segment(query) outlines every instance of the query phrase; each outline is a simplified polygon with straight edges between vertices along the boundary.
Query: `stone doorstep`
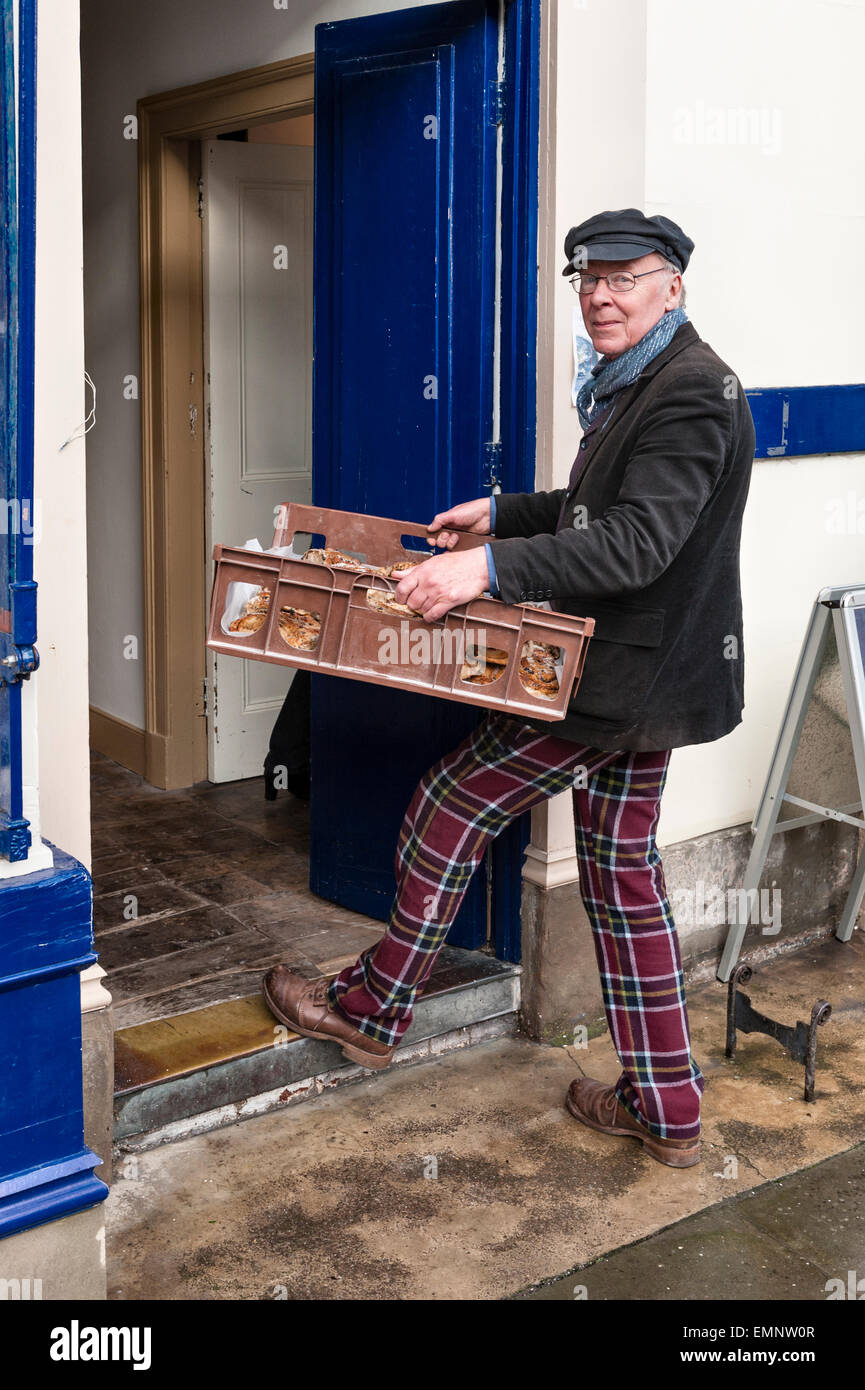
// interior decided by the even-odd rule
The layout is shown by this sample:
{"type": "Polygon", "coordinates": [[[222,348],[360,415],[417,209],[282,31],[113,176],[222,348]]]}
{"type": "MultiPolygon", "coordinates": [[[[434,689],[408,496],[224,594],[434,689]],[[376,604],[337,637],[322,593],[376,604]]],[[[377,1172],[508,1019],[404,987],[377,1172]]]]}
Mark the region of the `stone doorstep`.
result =
{"type": "MultiPolygon", "coordinates": [[[[235,1122],[239,1118],[317,1095],[323,1089],[376,1074],[345,1060],[338,1044],[292,1034],[272,1016],[259,994],[120,1030],[115,1035],[114,1139],[119,1153],[137,1150],[235,1122]]],[[[437,961],[427,990],[416,1006],[412,1023],[391,1064],[422,1060],[517,1028],[520,967],[479,953],[445,946],[437,961]]]]}

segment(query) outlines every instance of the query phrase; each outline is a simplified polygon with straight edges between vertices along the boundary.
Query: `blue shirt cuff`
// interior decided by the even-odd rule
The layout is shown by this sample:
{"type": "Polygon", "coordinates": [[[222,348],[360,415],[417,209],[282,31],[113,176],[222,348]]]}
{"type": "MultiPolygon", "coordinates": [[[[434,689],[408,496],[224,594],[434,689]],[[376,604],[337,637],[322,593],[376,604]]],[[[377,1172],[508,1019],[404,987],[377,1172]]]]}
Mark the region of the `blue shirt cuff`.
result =
{"type": "Polygon", "coordinates": [[[499,597],[500,593],[497,581],[495,566],[492,552],[492,548],[490,544],[485,544],[489,581],[489,588],[493,597],[499,597]]]}
{"type": "Polygon", "coordinates": [[[496,520],[496,501],[495,494],[491,494],[490,503],[491,501],[490,516],[490,533],[494,535],[496,520]]]}

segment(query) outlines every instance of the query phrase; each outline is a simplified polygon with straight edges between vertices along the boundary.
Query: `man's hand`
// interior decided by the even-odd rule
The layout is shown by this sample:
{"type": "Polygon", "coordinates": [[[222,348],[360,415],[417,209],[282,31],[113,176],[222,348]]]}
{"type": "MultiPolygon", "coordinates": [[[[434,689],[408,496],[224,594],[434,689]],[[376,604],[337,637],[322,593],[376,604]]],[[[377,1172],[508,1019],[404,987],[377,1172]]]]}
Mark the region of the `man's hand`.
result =
{"type": "MultiPolygon", "coordinates": [[[[396,600],[418,610],[426,621],[432,622],[442,617],[451,608],[478,597],[490,587],[485,547],[479,545],[453,555],[435,556],[414,567],[398,584],[396,590],[396,600]]],[[[463,506],[475,506],[471,502],[463,506]]]]}
{"type": "Polygon", "coordinates": [[[490,497],[486,496],[478,499],[463,503],[436,515],[427,527],[428,532],[440,532],[435,538],[435,544],[441,548],[453,549],[458,539],[457,535],[441,528],[451,525],[461,530],[486,535],[490,534],[490,522],[491,510],[490,497]]]}

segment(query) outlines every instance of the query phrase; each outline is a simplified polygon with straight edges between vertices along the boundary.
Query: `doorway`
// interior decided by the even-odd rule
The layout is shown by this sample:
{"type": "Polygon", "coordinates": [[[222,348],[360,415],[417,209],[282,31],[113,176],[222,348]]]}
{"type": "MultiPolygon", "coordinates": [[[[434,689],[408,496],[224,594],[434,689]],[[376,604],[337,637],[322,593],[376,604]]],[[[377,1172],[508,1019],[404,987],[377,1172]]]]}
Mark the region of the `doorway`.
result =
{"type": "MultiPolygon", "coordinates": [[[[411,468],[401,468],[402,503],[379,509],[351,491],[362,474],[334,453],[352,433],[338,429],[339,413],[326,418],[332,385],[319,392],[315,429],[322,458],[313,499],[331,505],[414,515],[465,496],[464,488],[530,490],[534,484],[537,192],[537,108],[539,9],[535,0],[463,0],[318,27],[330,66],[326,74],[312,54],[145,99],[138,104],[140,147],[146,722],[143,773],[147,782],[166,789],[188,788],[209,778],[254,775],[262,760],[249,739],[249,767],[242,731],[256,722],[259,744],[289,682],[278,688],[264,665],[226,661],[216,671],[217,718],[203,645],[211,539],[267,541],[271,483],[283,490],[290,484],[283,465],[253,460],[247,446],[259,421],[250,419],[250,400],[235,388],[244,348],[227,350],[221,371],[233,388],[216,398],[206,379],[208,270],[202,250],[202,204],[222,178],[206,165],[216,148],[221,163],[259,157],[277,124],[310,122],[325,86],[347,55],[356,120],[365,120],[362,84],[379,99],[397,69],[400,97],[417,106],[418,134],[432,153],[428,105],[438,102],[443,121],[454,119],[454,91],[472,123],[463,143],[472,156],[456,176],[454,205],[438,191],[431,212],[443,265],[448,261],[448,237],[470,207],[487,209],[465,246],[484,249],[476,322],[467,313],[454,330],[445,307],[458,290],[457,314],[475,287],[463,264],[453,282],[425,288],[441,365],[435,380],[445,394],[454,345],[477,344],[456,373],[457,403],[435,438],[444,444],[421,499],[410,502],[411,468]],[[224,497],[206,467],[217,406],[229,455],[224,497]],[[461,29],[469,49],[461,80],[455,37],[461,29]],[[238,535],[231,502],[251,508],[238,535]],[[477,478],[458,477],[457,463],[468,459],[477,478]],[[499,371],[495,380],[489,356],[494,342],[499,371]],[[227,715],[223,723],[221,681],[225,679],[227,715]]],[[[319,853],[311,884],[320,896],[380,919],[391,873],[392,819],[405,806],[404,788],[393,775],[394,806],[377,805],[373,829],[384,829],[377,867],[352,827],[318,822],[319,853]],[[361,866],[364,901],[350,897],[361,866]]],[[[488,946],[505,959],[518,960],[520,883],[528,816],[497,841],[474,905],[475,919],[459,944],[488,946]]],[[[320,357],[364,321],[366,288],[356,272],[346,279],[351,296],[338,305],[335,288],[343,273],[337,259],[324,280],[335,314],[320,334],[320,357]]],[[[375,403],[356,386],[377,379],[354,338],[352,411],[375,443],[375,410],[387,420],[393,398],[375,403]]],[[[382,176],[381,149],[368,143],[377,128],[393,155],[405,128],[380,120],[350,154],[375,160],[378,195],[399,197],[405,183],[382,176]]],[[[331,146],[317,212],[316,246],[335,190],[330,176],[346,149],[331,146]]],[[[444,701],[425,724],[452,747],[444,701]]],[[[385,499],[393,492],[379,470],[373,492],[385,499]]],[[[325,781],[318,808],[341,801],[325,781]]],[[[427,400],[411,419],[409,433],[421,427],[427,400]]],[[[304,465],[290,480],[300,489],[309,482],[304,465]]],[[[286,233],[270,228],[274,246],[287,246],[286,233]]],[[[316,736],[320,747],[330,745],[321,719],[316,736]]],[[[280,428],[271,418],[258,437],[280,428]]],[[[325,777],[341,776],[333,758],[325,777]]]]}
{"type": "MultiPolygon", "coordinates": [[[[150,784],[167,790],[189,787],[207,778],[207,676],[204,640],[209,577],[208,516],[212,515],[205,465],[205,294],[202,231],[203,145],[240,130],[251,132],[294,118],[312,118],[314,55],[306,55],[143,99],[138,102],[141,311],[142,470],[144,526],[144,600],[145,726],[141,773],[150,784]]],[[[266,703],[266,699],[248,691],[247,704],[266,703]]],[[[259,146],[255,134],[249,148],[259,146]]]]}
{"type": "MultiPolygon", "coordinates": [[[[205,527],[207,556],[217,542],[268,546],[280,504],[312,502],[313,118],[303,115],[202,141],[202,242],[203,246],[205,527]]],[[[214,784],[260,776],[274,723],[296,673],[267,663],[226,658],[207,652],[207,777],[214,784]]]]}

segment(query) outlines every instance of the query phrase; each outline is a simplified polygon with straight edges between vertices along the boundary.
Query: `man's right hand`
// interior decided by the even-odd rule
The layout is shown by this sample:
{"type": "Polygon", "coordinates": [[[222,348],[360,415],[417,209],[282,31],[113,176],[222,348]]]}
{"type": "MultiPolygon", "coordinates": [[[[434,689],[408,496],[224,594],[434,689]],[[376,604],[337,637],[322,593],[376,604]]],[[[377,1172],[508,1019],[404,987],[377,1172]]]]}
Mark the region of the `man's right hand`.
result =
{"type": "Polygon", "coordinates": [[[490,534],[491,499],[488,495],[471,501],[465,502],[436,515],[427,527],[429,533],[437,532],[434,543],[439,547],[453,549],[459,539],[458,535],[443,528],[452,526],[464,531],[480,534],[490,534]]]}

